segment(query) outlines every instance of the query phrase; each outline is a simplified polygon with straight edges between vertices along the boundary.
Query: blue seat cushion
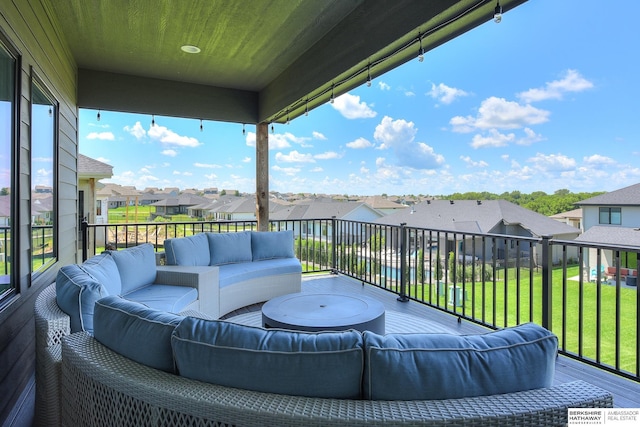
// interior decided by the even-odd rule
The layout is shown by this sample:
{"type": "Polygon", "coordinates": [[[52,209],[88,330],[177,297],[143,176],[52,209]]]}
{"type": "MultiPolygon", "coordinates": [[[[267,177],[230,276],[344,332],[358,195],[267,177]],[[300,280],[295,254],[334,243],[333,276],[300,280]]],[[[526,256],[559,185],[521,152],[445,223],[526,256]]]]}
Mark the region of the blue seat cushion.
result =
{"type": "Polygon", "coordinates": [[[269,277],[275,275],[296,273],[300,274],[302,270],[300,262],[297,258],[279,258],[274,259],[233,264],[228,264],[219,266],[219,284],[220,288],[240,282],[262,277],[269,277]]]}
{"type": "Polygon", "coordinates": [[[558,342],[556,336],[542,327],[532,323],[518,326],[484,334],[463,336],[448,334],[389,334],[382,336],[367,331],[363,333],[366,360],[363,387],[364,398],[374,400],[415,400],[448,399],[509,393],[552,386],[558,342]]]}
{"type": "Polygon", "coordinates": [[[192,236],[168,239],[164,240],[164,246],[167,265],[196,266],[208,266],[210,262],[209,242],[205,233],[200,233],[192,236]]]}
{"type": "Polygon", "coordinates": [[[313,397],[357,399],[361,396],[361,385],[363,362],[362,335],[356,331],[307,333],[251,327],[223,321],[210,321],[188,317],[176,328],[172,337],[172,344],[179,373],[184,377],[221,385],[264,392],[313,397]]]}
{"type": "Polygon", "coordinates": [[[196,288],[185,286],[156,284],[152,284],[137,289],[127,294],[124,294],[123,297],[132,301],[144,304],[149,307],[157,310],[161,310],[173,313],[178,313],[186,308],[190,304],[198,299],[198,292],[196,288]]]}
{"type": "Polygon", "coordinates": [[[126,294],[136,289],[154,282],[157,275],[155,255],[153,245],[146,243],[138,246],[128,248],[118,251],[108,251],[111,255],[116,263],[120,276],[122,284],[122,293],[126,294]]]}
{"type": "Polygon", "coordinates": [[[165,371],[175,373],[175,366],[171,346],[171,335],[176,326],[183,320],[181,316],[149,308],[139,303],[127,300],[117,296],[110,296],[96,301],[94,317],[94,337],[101,343],[112,350],[141,364],[165,371]]]}
{"type": "Polygon", "coordinates": [[[294,250],[293,246],[294,242],[292,230],[284,230],[286,231],[266,232],[251,232],[251,236],[252,256],[254,261],[259,260],[279,258],[290,258],[294,257],[294,250]]]}
{"type": "Polygon", "coordinates": [[[61,310],[70,316],[70,328],[72,333],[82,331],[93,333],[93,326],[94,306],[96,301],[109,295],[105,287],[97,280],[76,264],[70,264],[62,267],[58,270],[56,280],[56,301],[61,310]]]}
{"type": "Polygon", "coordinates": [[[90,258],[80,265],[82,269],[89,274],[105,287],[108,295],[117,295],[121,293],[122,288],[122,284],[118,268],[112,256],[108,253],[104,253],[90,258]]]}
{"type": "Polygon", "coordinates": [[[210,259],[210,265],[217,265],[242,262],[247,262],[252,260],[251,245],[251,231],[244,231],[240,232],[216,233],[206,232],[209,243],[210,259]]]}

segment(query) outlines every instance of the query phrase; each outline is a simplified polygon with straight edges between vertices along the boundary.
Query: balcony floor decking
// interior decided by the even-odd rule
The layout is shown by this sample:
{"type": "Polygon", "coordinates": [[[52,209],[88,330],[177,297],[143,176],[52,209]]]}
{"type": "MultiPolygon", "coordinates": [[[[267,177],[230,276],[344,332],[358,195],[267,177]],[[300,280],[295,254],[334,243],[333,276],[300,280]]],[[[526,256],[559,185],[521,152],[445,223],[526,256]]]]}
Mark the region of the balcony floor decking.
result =
{"type": "MultiPolygon", "coordinates": [[[[464,320],[459,323],[457,317],[429,307],[414,301],[404,302],[397,301],[397,295],[371,285],[363,285],[360,281],[346,276],[330,274],[303,274],[302,292],[345,293],[359,293],[377,299],[385,305],[386,310],[409,315],[420,318],[425,322],[429,322],[440,331],[462,334],[485,333],[491,329],[464,320]]],[[[614,396],[614,407],[640,408],[640,383],[619,376],[564,356],[559,356],[556,363],[555,383],[563,383],[578,380],[583,380],[611,392],[614,396]]],[[[257,304],[231,312],[222,318],[228,319],[240,315],[260,310],[261,304],[257,304]]]]}

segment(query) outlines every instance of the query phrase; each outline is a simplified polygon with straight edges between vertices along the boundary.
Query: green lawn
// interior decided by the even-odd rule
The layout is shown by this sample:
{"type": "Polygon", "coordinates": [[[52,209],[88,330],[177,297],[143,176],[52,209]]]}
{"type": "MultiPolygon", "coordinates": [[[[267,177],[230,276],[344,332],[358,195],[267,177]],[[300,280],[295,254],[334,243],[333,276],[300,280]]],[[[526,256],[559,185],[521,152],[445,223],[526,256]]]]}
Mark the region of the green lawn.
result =
{"type": "MultiPolygon", "coordinates": [[[[558,268],[553,274],[552,330],[559,338],[561,347],[565,350],[616,367],[616,346],[619,345],[619,367],[624,370],[635,372],[636,360],[637,313],[636,305],[637,291],[633,288],[620,288],[619,311],[620,326],[616,326],[616,286],[601,285],[599,296],[596,283],[584,282],[581,288],[577,280],[568,279],[563,290],[562,269],[558,268]],[[601,337],[598,357],[597,336],[601,337]],[[583,342],[579,342],[580,328],[582,332],[583,342]],[[620,334],[618,344],[616,342],[616,333],[620,334]],[[600,308],[598,313],[598,299],[600,308]]],[[[466,297],[464,304],[464,315],[501,327],[532,321],[540,324],[542,319],[541,288],[541,272],[533,272],[533,318],[529,312],[531,297],[528,271],[521,270],[520,286],[518,290],[514,271],[508,270],[506,280],[502,277],[496,281],[494,295],[494,281],[465,283],[466,297]]],[[[434,283],[429,290],[429,285],[425,285],[424,298],[427,302],[430,290],[433,303],[454,311],[454,306],[446,303],[445,296],[437,296],[437,287],[434,283]]],[[[414,285],[409,288],[409,295],[419,299],[422,295],[422,285],[414,285]]],[[[571,278],[579,275],[579,267],[568,267],[566,277],[571,278]]],[[[456,307],[454,312],[463,314],[463,307],[456,307]]],[[[463,286],[460,282],[455,286],[463,286]]]]}

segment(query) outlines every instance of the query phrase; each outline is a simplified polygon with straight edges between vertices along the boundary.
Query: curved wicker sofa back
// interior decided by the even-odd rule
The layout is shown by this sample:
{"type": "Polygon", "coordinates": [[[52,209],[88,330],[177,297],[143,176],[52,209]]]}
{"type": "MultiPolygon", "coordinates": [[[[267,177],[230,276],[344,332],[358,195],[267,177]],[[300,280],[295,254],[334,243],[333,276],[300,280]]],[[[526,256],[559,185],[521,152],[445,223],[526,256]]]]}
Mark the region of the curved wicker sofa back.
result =
{"type": "Polygon", "coordinates": [[[382,401],[316,398],[267,393],[215,385],[178,376],[142,365],[112,351],[87,334],[79,333],[66,337],[63,344],[62,381],[62,417],[64,425],[101,426],[105,425],[136,426],[147,424],[181,426],[203,425],[282,426],[311,426],[442,425],[522,426],[567,425],[567,408],[588,407],[612,407],[612,398],[609,393],[582,381],[567,383],[547,388],[497,395],[458,399],[397,401],[382,401]]]}

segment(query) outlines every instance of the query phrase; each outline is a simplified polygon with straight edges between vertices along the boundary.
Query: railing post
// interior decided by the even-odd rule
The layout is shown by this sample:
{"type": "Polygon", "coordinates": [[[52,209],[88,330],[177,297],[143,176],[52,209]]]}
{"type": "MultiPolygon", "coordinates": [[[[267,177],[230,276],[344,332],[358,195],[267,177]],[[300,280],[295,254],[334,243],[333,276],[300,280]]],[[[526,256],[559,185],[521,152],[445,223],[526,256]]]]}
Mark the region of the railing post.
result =
{"type": "Polygon", "coordinates": [[[552,248],[550,243],[551,235],[544,235],[542,238],[542,326],[548,330],[552,330],[552,248]]]}
{"type": "Polygon", "coordinates": [[[400,274],[400,294],[397,300],[401,302],[406,302],[410,300],[406,294],[406,280],[407,282],[406,272],[406,223],[400,223],[400,250],[401,260],[400,265],[401,269],[400,274]]]}
{"type": "Polygon", "coordinates": [[[332,232],[332,255],[331,270],[333,274],[338,274],[337,265],[337,220],[336,216],[331,216],[332,232]]]}
{"type": "Polygon", "coordinates": [[[88,254],[88,223],[86,217],[84,217],[81,223],[82,246],[82,256],[83,262],[87,260],[88,254]]]}

